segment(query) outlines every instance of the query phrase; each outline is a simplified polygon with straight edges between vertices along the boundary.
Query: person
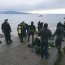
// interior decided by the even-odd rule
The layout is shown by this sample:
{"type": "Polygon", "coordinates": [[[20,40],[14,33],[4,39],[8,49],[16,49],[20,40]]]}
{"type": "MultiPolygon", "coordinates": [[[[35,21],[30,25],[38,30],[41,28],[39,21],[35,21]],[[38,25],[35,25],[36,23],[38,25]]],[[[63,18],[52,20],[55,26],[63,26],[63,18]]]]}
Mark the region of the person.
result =
{"type": "Polygon", "coordinates": [[[39,20],[38,25],[38,32],[40,29],[40,24],[41,22],[39,20]]]}
{"type": "Polygon", "coordinates": [[[26,22],[25,24],[26,34],[25,39],[25,41],[27,37],[28,39],[29,27],[29,26],[26,22]]]}
{"type": "Polygon", "coordinates": [[[65,29],[65,20],[63,25],[64,31],[65,29]]]}
{"type": "Polygon", "coordinates": [[[48,29],[48,25],[49,24],[45,23],[43,28],[42,29],[40,33],[41,41],[41,58],[42,60],[44,55],[45,55],[45,59],[48,59],[48,39],[51,38],[52,35],[51,30],[48,29]]]}
{"type": "Polygon", "coordinates": [[[40,29],[44,28],[43,27],[43,22],[41,22],[40,25],[40,29]]]}
{"type": "Polygon", "coordinates": [[[63,25],[64,33],[64,39],[65,37],[65,20],[63,25]]]}
{"type": "Polygon", "coordinates": [[[26,33],[28,36],[29,29],[29,25],[26,23],[25,22],[26,28],[26,33]]]}
{"type": "Polygon", "coordinates": [[[38,36],[40,36],[40,32],[43,27],[43,22],[40,22],[39,20],[38,25],[38,36]]]}
{"type": "Polygon", "coordinates": [[[4,23],[2,23],[2,27],[1,27],[3,34],[4,32],[6,43],[8,44],[12,43],[11,37],[10,32],[11,34],[11,28],[9,22],[8,24],[8,19],[5,19],[4,23]]]}
{"type": "Polygon", "coordinates": [[[32,21],[30,26],[29,27],[28,39],[28,43],[29,41],[30,35],[32,35],[32,43],[34,40],[34,34],[36,30],[35,26],[33,21],[32,21]]]}
{"type": "Polygon", "coordinates": [[[56,35],[56,42],[55,40],[56,46],[57,50],[58,48],[58,53],[61,53],[61,44],[63,40],[64,31],[61,23],[60,22],[57,24],[57,28],[54,34],[53,35],[53,39],[56,35]]]}
{"type": "MultiPolygon", "coordinates": [[[[27,32],[26,34],[27,27],[26,29],[27,26],[25,22],[23,20],[22,25],[23,26],[22,37],[23,37],[22,40],[24,37],[26,42],[26,38],[27,34],[26,36],[27,32]]],[[[23,42],[24,42],[24,41],[23,40],[23,42]]]]}
{"type": "Polygon", "coordinates": [[[24,21],[20,24],[21,26],[21,42],[25,42],[22,40],[24,39],[24,37],[26,42],[26,25],[24,21]]]}

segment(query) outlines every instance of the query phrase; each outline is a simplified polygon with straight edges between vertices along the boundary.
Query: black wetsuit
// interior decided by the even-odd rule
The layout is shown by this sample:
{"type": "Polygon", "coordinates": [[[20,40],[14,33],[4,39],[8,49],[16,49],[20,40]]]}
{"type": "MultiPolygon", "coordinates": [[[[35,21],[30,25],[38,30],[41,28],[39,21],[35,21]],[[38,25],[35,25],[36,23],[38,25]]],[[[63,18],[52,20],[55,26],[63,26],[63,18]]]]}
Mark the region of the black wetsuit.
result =
{"type": "Polygon", "coordinates": [[[11,28],[9,24],[10,23],[4,22],[2,25],[2,30],[5,36],[5,39],[8,44],[12,42],[10,32],[11,34],[11,28]]]}
{"type": "Polygon", "coordinates": [[[42,34],[40,34],[41,38],[41,58],[43,58],[43,54],[45,54],[45,57],[48,58],[48,40],[51,36],[52,34],[50,30],[45,28],[43,28],[40,33],[42,34]]]}
{"type": "Polygon", "coordinates": [[[62,27],[58,27],[55,32],[53,36],[53,38],[56,34],[56,39],[55,43],[56,41],[56,46],[58,50],[59,53],[61,50],[61,42],[63,41],[63,37],[64,31],[62,27]]]}
{"type": "Polygon", "coordinates": [[[30,34],[31,36],[32,34],[32,41],[33,43],[34,39],[35,27],[34,25],[30,25],[29,28],[28,40],[29,43],[30,34]]]}

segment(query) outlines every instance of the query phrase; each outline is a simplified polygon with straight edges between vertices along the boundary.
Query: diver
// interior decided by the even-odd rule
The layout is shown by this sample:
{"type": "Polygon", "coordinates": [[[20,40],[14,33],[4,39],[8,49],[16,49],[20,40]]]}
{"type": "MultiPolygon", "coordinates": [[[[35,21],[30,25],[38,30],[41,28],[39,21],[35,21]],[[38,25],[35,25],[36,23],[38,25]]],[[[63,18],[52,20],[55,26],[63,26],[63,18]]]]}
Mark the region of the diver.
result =
{"type": "Polygon", "coordinates": [[[36,29],[33,21],[32,21],[30,26],[29,27],[28,39],[28,43],[29,42],[30,34],[32,37],[32,43],[34,40],[34,36],[36,29]]]}
{"type": "Polygon", "coordinates": [[[3,32],[5,36],[5,40],[7,44],[11,44],[12,43],[11,36],[11,28],[9,22],[8,24],[8,19],[5,19],[4,23],[2,23],[2,28],[1,26],[2,32],[3,32]]]}
{"type": "Polygon", "coordinates": [[[41,59],[43,59],[44,54],[45,56],[45,58],[48,59],[48,39],[51,38],[52,35],[51,30],[48,29],[48,25],[49,24],[45,23],[40,33],[41,41],[41,59]]]}
{"type": "Polygon", "coordinates": [[[58,53],[61,53],[61,44],[63,40],[64,32],[63,28],[61,23],[60,22],[57,24],[57,28],[54,34],[53,35],[53,39],[56,35],[56,42],[55,40],[56,46],[57,50],[58,48],[58,53]]]}

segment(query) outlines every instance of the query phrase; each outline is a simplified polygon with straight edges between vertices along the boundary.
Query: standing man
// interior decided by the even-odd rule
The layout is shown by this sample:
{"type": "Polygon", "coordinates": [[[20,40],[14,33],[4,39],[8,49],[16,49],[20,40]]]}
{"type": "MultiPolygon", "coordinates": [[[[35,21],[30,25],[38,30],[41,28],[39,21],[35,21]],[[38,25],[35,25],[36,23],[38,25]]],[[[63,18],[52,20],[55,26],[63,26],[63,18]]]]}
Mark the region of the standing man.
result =
{"type": "Polygon", "coordinates": [[[53,35],[53,39],[55,35],[56,37],[56,42],[55,40],[56,44],[56,48],[58,49],[58,53],[62,52],[61,51],[61,44],[63,40],[64,31],[61,23],[60,22],[57,24],[57,28],[54,34],[53,35]]]}
{"type": "Polygon", "coordinates": [[[24,37],[26,42],[26,33],[27,27],[26,29],[26,24],[23,20],[23,22],[19,24],[17,29],[20,40],[20,42],[24,42],[24,37]]]}
{"type": "Polygon", "coordinates": [[[43,55],[45,55],[46,60],[48,57],[48,39],[52,36],[51,32],[48,28],[48,24],[46,23],[45,23],[43,28],[42,29],[40,33],[41,39],[41,57],[43,60],[43,55]]]}
{"type": "Polygon", "coordinates": [[[40,29],[40,26],[41,22],[39,20],[38,25],[38,33],[40,29]]]}
{"type": "Polygon", "coordinates": [[[34,40],[34,34],[36,30],[35,27],[34,22],[32,21],[30,26],[29,27],[28,39],[28,43],[29,41],[30,35],[32,35],[32,43],[34,40]]]}
{"type": "Polygon", "coordinates": [[[23,20],[22,25],[23,28],[22,33],[22,41],[25,37],[25,41],[22,42],[26,42],[26,24],[23,20]]]}
{"type": "Polygon", "coordinates": [[[11,28],[8,22],[8,19],[5,19],[4,23],[3,23],[1,28],[3,33],[4,33],[5,37],[5,40],[7,44],[13,43],[12,42],[11,37],[10,32],[11,34],[11,28]]]}

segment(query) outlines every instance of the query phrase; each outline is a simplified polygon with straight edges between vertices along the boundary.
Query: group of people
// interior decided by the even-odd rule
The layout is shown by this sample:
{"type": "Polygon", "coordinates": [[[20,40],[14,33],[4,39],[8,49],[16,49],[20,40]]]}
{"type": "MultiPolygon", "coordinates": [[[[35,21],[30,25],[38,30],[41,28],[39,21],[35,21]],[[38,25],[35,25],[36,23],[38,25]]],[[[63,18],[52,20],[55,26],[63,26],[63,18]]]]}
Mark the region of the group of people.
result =
{"type": "Polygon", "coordinates": [[[19,37],[21,42],[25,42],[23,41],[24,37],[26,42],[26,37],[28,37],[28,40],[27,40],[29,43],[30,35],[32,36],[32,43],[34,40],[34,36],[36,29],[33,21],[32,20],[31,25],[29,25],[23,21],[23,22],[18,25],[17,29],[19,37]]]}
{"type": "MultiPolygon", "coordinates": [[[[43,27],[43,22],[40,22],[39,20],[38,25],[37,29],[38,27],[38,33],[37,31],[38,35],[39,37],[40,35],[41,41],[40,39],[41,43],[40,41],[41,53],[41,58],[43,58],[44,54],[47,59],[48,57],[48,40],[50,39],[54,39],[55,35],[56,37],[55,43],[57,50],[58,48],[58,53],[61,53],[61,44],[63,40],[63,38],[65,35],[65,22],[63,25],[61,22],[57,23],[57,25],[55,33],[52,35],[52,33],[50,29],[48,29],[48,24],[46,23],[45,22],[43,27]]],[[[34,37],[36,30],[36,26],[35,28],[34,22],[31,22],[31,25],[27,25],[26,29],[27,28],[28,39],[28,43],[29,41],[30,35],[32,35],[32,44],[34,41],[34,37]]],[[[22,31],[21,35],[23,35],[24,33],[22,31]]],[[[24,37],[26,37],[25,35],[24,37]]],[[[22,25],[21,24],[21,26],[22,26],[22,25]]],[[[22,37],[23,36],[21,36],[21,37],[22,37]]]]}
{"type": "MultiPolygon", "coordinates": [[[[38,24],[38,28],[37,26],[38,31],[37,35],[38,34],[39,37],[40,35],[40,44],[41,50],[40,48],[41,52],[41,58],[43,58],[44,54],[46,59],[47,59],[49,54],[48,53],[48,40],[50,39],[54,39],[55,35],[56,37],[55,43],[57,50],[58,48],[58,53],[61,53],[61,44],[63,40],[63,37],[65,37],[65,22],[63,25],[61,22],[57,23],[57,25],[56,30],[52,36],[52,34],[51,30],[48,28],[48,24],[46,23],[45,22],[43,26],[43,22],[40,22],[39,20],[38,24]]],[[[24,40],[24,37],[26,42],[26,38],[29,43],[30,36],[31,34],[32,38],[32,43],[33,43],[35,38],[34,37],[35,33],[36,35],[36,28],[33,21],[32,20],[31,25],[29,25],[23,21],[23,22],[18,25],[17,29],[19,38],[20,38],[20,42],[24,42],[23,38],[24,40]]],[[[5,19],[5,22],[3,23],[1,29],[2,27],[2,32],[4,33],[6,42],[7,44],[11,44],[12,42],[10,32],[11,34],[11,28],[8,22],[8,19],[5,19]]]]}

